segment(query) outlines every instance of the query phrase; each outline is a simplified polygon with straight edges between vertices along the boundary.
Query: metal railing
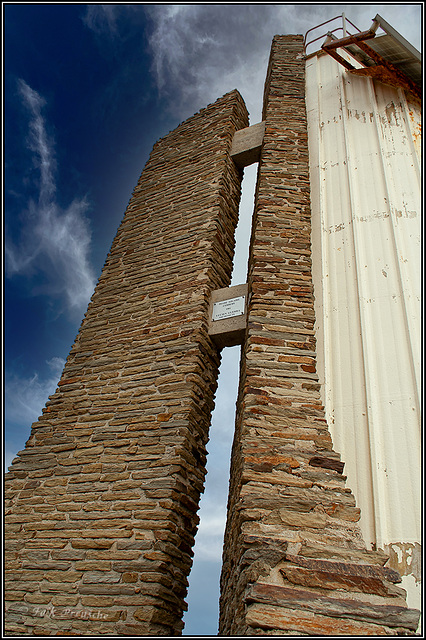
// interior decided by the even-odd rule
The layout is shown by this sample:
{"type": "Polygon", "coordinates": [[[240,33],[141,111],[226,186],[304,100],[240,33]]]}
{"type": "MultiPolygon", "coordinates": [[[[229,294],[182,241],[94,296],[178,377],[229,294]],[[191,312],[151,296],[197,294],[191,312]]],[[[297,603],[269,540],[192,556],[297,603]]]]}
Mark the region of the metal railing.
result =
{"type": "Polygon", "coordinates": [[[348,24],[356,30],[356,32],[361,33],[361,30],[355,25],[354,25],[343,13],[322,23],[310,29],[305,33],[304,40],[304,51],[307,55],[307,48],[314,43],[327,37],[333,36],[337,32],[342,31],[342,37],[345,37],[349,35],[355,35],[348,30],[348,24]],[[335,21],[336,20],[341,20],[341,24],[340,24],[332,29],[329,29],[313,39],[308,41],[308,34],[318,29],[335,21]]]}

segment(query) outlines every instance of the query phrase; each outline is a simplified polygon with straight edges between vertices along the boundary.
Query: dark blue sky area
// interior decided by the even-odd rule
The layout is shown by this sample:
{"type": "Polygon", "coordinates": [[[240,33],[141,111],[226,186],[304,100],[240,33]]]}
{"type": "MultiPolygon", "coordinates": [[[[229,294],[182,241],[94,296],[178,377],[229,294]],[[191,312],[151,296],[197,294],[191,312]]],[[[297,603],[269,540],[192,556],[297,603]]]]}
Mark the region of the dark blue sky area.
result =
{"type": "MultiPolygon", "coordinates": [[[[149,69],[145,37],[146,19],[141,11],[134,22],[126,20],[124,33],[120,39],[100,37],[83,23],[86,5],[49,5],[14,5],[5,7],[5,78],[6,152],[8,192],[12,190],[24,196],[21,186],[26,177],[30,182],[34,171],[25,146],[28,122],[17,93],[16,81],[21,78],[46,100],[45,114],[48,132],[54,138],[57,167],[58,203],[62,207],[80,193],[89,196],[94,224],[100,224],[99,233],[110,243],[126,203],[118,198],[117,185],[130,195],[153,143],[159,137],[176,125],[177,121],[168,122],[158,108],[157,95],[149,69]],[[110,210],[114,205],[118,210],[112,221],[103,208],[110,210]]],[[[105,257],[105,247],[98,246],[101,257],[93,256],[96,261],[105,257]]]]}
{"type": "MultiPolygon", "coordinates": [[[[40,211],[41,156],[36,142],[31,139],[31,122],[35,121],[20,89],[21,80],[38,95],[43,103],[40,112],[50,159],[50,179],[54,185],[53,202],[59,222],[75,199],[84,201],[84,210],[76,223],[86,220],[86,234],[91,237],[90,250],[86,251],[87,267],[97,279],[130,196],[154,142],[178,124],[178,120],[158,108],[158,95],[150,71],[145,32],[147,21],[144,11],[138,11],[133,20],[122,20],[119,39],[104,23],[87,25],[87,5],[4,5],[5,169],[5,228],[6,242],[20,262],[24,263],[38,243],[34,231],[40,211]]],[[[64,302],[64,283],[61,279],[62,262],[51,248],[11,272],[7,253],[5,291],[5,338],[7,375],[12,376],[39,376],[40,381],[49,375],[49,361],[53,358],[65,358],[75,337],[87,303],[71,305],[64,302]]],[[[13,442],[16,424],[13,412],[8,414],[13,429],[8,433],[9,443],[13,442]]],[[[46,233],[59,231],[58,225],[46,226],[46,233]]]]}
{"type": "MultiPolygon", "coordinates": [[[[31,423],[37,419],[49,395],[54,392],[66,358],[77,333],[90,297],[132,192],[154,143],[185,119],[170,110],[159,94],[148,39],[152,31],[152,21],[144,6],[89,10],[88,5],[18,4],[4,6],[4,154],[5,308],[4,319],[6,427],[5,436],[6,466],[23,447],[30,434],[31,423]]],[[[197,593],[204,582],[209,594],[204,607],[196,614],[195,629],[215,634],[217,629],[218,575],[220,564],[215,562],[215,579],[205,581],[206,573],[198,567],[197,593]]],[[[186,623],[189,630],[195,619],[190,617],[186,623]]]]}

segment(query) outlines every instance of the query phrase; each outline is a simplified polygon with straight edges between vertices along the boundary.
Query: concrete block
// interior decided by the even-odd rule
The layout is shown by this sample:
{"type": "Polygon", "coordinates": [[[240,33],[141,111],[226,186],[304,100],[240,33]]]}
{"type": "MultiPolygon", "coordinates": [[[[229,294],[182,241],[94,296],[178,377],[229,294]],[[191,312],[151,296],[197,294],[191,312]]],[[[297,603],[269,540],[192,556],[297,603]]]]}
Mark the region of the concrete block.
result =
{"type": "Polygon", "coordinates": [[[231,156],[237,165],[241,168],[248,166],[260,160],[260,154],[264,136],[265,128],[265,122],[261,122],[249,127],[236,131],[234,135],[231,150],[231,156]]]}
{"type": "Polygon", "coordinates": [[[208,333],[215,343],[220,349],[226,346],[234,346],[242,343],[244,339],[247,322],[248,284],[242,284],[213,291],[211,297],[209,313],[209,326],[208,333]]]}

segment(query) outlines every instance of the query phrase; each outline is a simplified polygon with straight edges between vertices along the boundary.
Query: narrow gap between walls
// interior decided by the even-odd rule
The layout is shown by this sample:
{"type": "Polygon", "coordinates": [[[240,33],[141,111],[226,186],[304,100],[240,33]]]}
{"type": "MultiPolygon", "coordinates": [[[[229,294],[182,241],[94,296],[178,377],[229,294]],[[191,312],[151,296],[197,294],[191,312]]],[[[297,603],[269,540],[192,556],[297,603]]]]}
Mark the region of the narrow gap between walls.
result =
{"type": "MultiPolygon", "coordinates": [[[[208,445],[207,473],[204,493],[201,498],[199,513],[200,521],[194,547],[194,559],[189,581],[189,587],[187,599],[188,609],[183,618],[185,625],[182,636],[218,635],[220,579],[223,541],[226,519],[231,449],[234,435],[235,413],[239,380],[240,346],[223,349],[217,389],[208,445]]],[[[238,224],[236,231],[236,242],[232,280],[231,285],[246,283],[248,255],[250,240],[256,178],[258,164],[256,163],[244,169],[244,174],[238,224]]]]}

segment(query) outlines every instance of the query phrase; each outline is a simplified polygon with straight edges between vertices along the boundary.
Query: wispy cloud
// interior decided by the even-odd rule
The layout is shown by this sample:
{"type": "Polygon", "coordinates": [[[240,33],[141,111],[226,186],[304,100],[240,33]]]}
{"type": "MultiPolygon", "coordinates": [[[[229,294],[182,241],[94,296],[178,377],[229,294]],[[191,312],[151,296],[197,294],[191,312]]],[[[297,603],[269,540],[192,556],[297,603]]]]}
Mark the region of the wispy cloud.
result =
{"type": "Polygon", "coordinates": [[[12,447],[14,443],[14,437],[20,438],[20,425],[28,426],[38,419],[49,395],[54,393],[65,363],[64,359],[58,357],[54,357],[45,363],[50,367],[47,377],[41,377],[37,372],[29,377],[23,377],[16,374],[9,374],[6,370],[5,385],[5,395],[6,421],[10,424],[17,425],[17,431],[11,436],[9,447],[5,452],[5,467],[7,468],[16,454],[16,450],[12,451],[12,447]]]}
{"type": "Polygon", "coordinates": [[[240,354],[240,346],[225,349],[222,353],[222,361],[220,369],[218,389],[215,400],[216,407],[212,417],[212,425],[210,431],[210,440],[207,445],[208,450],[206,491],[201,498],[199,514],[200,518],[200,523],[196,538],[195,551],[197,561],[214,561],[220,563],[222,555],[224,533],[226,518],[229,475],[230,453],[233,439],[236,401],[238,388],[238,373],[240,354]]]}
{"type": "Polygon", "coordinates": [[[93,5],[87,5],[86,12],[83,17],[83,22],[86,26],[99,35],[107,33],[111,38],[117,35],[117,5],[112,5],[97,4],[93,5]]]}
{"type": "MultiPolygon", "coordinates": [[[[362,30],[368,28],[377,11],[394,25],[399,25],[402,10],[407,30],[405,36],[416,45],[419,34],[418,18],[419,12],[415,5],[371,5],[359,4],[327,5],[307,3],[289,4],[159,4],[88,5],[82,22],[110,47],[126,40],[134,28],[148,37],[148,50],[151,55],[151,72],[163,105],[176,117],[184,119],[230,90],[237,88],[244,98],[253,124],[260,120],[264,82],[271,41],[275,34],[304,34],[309,29],[344,12],[362,30]]],[[[146,56],[143,37],[132,41],[136,58],[146,56]]]]}
{"type": "MultiPolygon", "coordinates": [[[[317,13],[317,8],[301,5],[149,5],[145,10],[152,22],[153,27],[149,40],[152,56],[152,69],[161,97],[170,101],[170,106],[182,117],[188,117],[195,104],[199,108],[236,87],[244,98],[253,123],[260,120],[264,82],[272,37],[277,33],[302,33],[312,26],[313,14],[317,13]]],[[[319,22],[323,21],[324,9],[318,15],[319,22]]]]}
{"type": "Polygon", "coordinates": [[[40,407],[44,406],[47,397],[54,392],[65,363],[64,359],[55,357],[45,363],[49,366],[49,375],[46,379],[41,378],[37,372],[32,376],[27,378],[14,375],[7,378],[5,387],[7,404],[8,419],[12,422],[30,424],[38,418],[40,414],[40,407]]]}
{"type": "Polygon", "coordinates": [[[404,11],[409,33],[404,36],[415,43],[419,37],[418,10],[414,5],[328,5],[299,3],[295,4],[279,4],[218,5],[210,4],[169,5],[146,5],[144,10],[152,22],[149,44],[152,56],[152,70],[161,98],[169,103],[170,109],[182,118],[190,116],[193,112],[230,90],[238,88],[247,104],[252,124],[260,120],[263,88],[271,41],[275,34],[305,34],[307,30],[343,12],[362,30],[368,29],[377,11],[398,28],[400,21],[400,12],[404,11]]]}
{"type": "MultiPolygon", "coordinates": [[[[194,111],[234,88],[238,88],[249,104],[253,87],[262,87],[269,50],[268,43],[265,39],[265,46],[259,46],[264,38],[264,29],[258,26],[269,19],[269,12],[259,6],[245,5],[242,10],[237,6],[205,5],[156,5],[147,7],[146,11],[153,23],[149,41],[152,57],[151,67],[161,98],[169,102],[172,110],[181,118],[187,117],[194,111]]],[[[259,99],[256,94],[255,103],[247,105],[252,114],[259,99]]]]}
{"type": "Polygon", "coordinates": [[[203,510],[196,538],[194,551],[198,560],[220,561],[222,557],[223,545],[223,538],[226,520],[226,499],[220,510],[217,506],[210,514],[208,509],[203,510]]]}
{"type": "Polygon", "coordinates": [[[67,208],[63,209],[56,202],[56,186],[55,179],[56,163],[54,151],[54,142],[47,133],[43,110],[46,103],[43,97],[21,79],[18,83],[19,94],[29,113],[29,133],[27,143],[28,148],[32,153],[32,160],[39,173],[37,184],[37,197],[29,199],[26,210],[22,215],[23,223],[18,243],[7,238],[5,250],[7,276],[12,277],[16,275],[35,276],[34,294],[44,294],[65,298],[68,309],[74,310],[80,313],[86,306],[94,288],[95,280],[90,261],[90,249],[91,235],[89,223],[85,215],[88,209],[88,202],[84,197],[74,199],[67,208]]]}
{"type": "Polygon", "coordinates": [[[35,155],[40,171],[40,203],[49,202],[53,197],[55,192],[54,175],[56,164],[53,155],[53,143],[48,137],[42,115],[42,110],[46,103],[42,97],[22,80],[20,79],[18,83],[19,92],[25,104],[28,108],[32,116],[29,125],[29,129],[30,133],[28,141],[29,148],[35,155]]]}

